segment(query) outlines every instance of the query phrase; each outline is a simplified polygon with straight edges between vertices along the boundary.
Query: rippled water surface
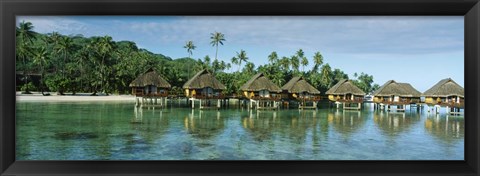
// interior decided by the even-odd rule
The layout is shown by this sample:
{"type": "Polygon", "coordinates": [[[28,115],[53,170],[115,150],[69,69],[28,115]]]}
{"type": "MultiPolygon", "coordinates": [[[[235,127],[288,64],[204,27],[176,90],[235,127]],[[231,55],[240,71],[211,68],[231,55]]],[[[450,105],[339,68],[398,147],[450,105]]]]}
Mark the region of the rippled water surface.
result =
{"type": "Polygon", "coordinates": [[[448,116],[443,113],[436,115],[428,112],[427,108],[418,113],[414,110],[403,113],[391,113],[376,111],[369,104],[361,112],[324,109],[300,111],[296,109],[272,111],[261,111],[242,109],[201,110],[188,108],[138,109],[131,103],[58,103],[18,102],[17,107],[17,133],[16,154],[17,160],[229,160],[464,160],[464,117],[448,116]]]}

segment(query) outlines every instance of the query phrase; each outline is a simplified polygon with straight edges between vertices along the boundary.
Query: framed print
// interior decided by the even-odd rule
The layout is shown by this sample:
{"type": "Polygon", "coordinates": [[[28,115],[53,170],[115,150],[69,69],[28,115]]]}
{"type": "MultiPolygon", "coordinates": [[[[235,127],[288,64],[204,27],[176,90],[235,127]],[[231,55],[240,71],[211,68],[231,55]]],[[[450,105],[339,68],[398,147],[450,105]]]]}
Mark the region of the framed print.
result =
{"type": "Polygon", "coordinates": [[[187,175],[220,174],[224,175],[247,174],[295,175],[300,174],[323,175],[478,175],[478,80],[479,8],[478,1],[391,1],[387,2],[275,1],[201,1],[127,1],[87,2],[73,1],[1,1],[1,94],[0,167],[2,175],[155,175],[170,174],[187,175]]]}

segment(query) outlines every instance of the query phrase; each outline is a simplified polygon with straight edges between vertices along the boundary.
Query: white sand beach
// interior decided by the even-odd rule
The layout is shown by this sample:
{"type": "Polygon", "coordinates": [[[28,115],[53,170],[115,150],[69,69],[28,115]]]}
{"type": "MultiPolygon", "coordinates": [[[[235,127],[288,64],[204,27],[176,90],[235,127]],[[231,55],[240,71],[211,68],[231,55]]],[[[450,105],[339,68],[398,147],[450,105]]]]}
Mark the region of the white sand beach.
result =
{"type": "Polygon", "coordinates": [[[32,92],[32,94],[21,94],[21,92],[17,92],[16,95],[16,100],[22,102],[75,102],[98,101],[102,102],[107,101],[128,101],[133,102],[135,101],[134,96],[130,95],[109,95],[99,94],[96,96],[91,96],[90,97],[91,93],[77,93],[76,95],[72,95],[68,93],[65,95],[57,95],[54,93],[50,93],[52,94],[48,96],[44,96],[39,92],[32,92]]]}

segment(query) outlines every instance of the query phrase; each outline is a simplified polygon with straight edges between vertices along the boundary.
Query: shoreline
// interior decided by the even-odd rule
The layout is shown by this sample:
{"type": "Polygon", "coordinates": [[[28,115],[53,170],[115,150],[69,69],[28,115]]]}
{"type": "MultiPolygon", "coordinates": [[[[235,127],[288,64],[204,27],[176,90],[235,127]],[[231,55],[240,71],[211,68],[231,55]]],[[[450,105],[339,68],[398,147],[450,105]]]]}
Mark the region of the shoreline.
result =
{"type": "Polygon", "coordinates": [[[21,92],[16,92],[16,101],[19,102],[129,102],[127,101],[134,102],[135,100],[135,96],[131,95],[106,95],[100,94],[96,96],[91,96],[90,97],[91,93],[78,93],[75,95],[68,94],[64,95],[57,95],[54,93],[50,93],[52,94],[48,96],[44,96],[39,92],[32,92],[32,94],[21,94],[21,92]]]}

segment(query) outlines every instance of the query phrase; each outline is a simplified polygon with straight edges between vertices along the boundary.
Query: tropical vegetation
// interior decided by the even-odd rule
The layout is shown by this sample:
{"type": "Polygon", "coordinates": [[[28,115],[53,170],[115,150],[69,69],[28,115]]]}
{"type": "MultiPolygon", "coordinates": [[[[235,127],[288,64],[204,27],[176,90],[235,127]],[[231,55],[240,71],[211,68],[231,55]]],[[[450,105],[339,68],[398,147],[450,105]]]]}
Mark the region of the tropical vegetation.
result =
{"type": "MultiPolygon", "coordinates": [[[[224,93],[228,95],[240,95],[239,88],[254,75],[261,71],[278,86],[282,86],[295,76],[302,76],[323,93],[342,79],[349,79],[348,75],[338,68],[332,68],[328,63],[324,62],[324,58],[321,53],[317,52],[311,57],[305,55],[304,51],[300,49],[291,56],[280,56],[273,50],[268,57],[268,63],[257,66],[250,60],[247,51],[240,49],[229,63],[217,58],[219,45],[227,44],[224,34],[217,32],[211,33],[211,44],[215,51],[215,57],[213,61],[208,55],[198,59],[193,58],[193,51],[197,48],[192,41],[187,41],[185,46],[178,46],[186,49],[188,56],[174,59],[166,55],[153,53],[145,49],[141,49],[132,41],[114,41],[111,36],[101,36],[85,37],[81,35],[63,35],[56,32],[44,34],[35,32],[33,24],[29,22],[21,22],[17,28],[16,33],[17,40],[16,51],[17,89],[27,93],[32,90],[44,92],[56,92],[60,95],[67,93],[88,92],[95,96],[99,93],[110,94],[129,94],[131,90],[128,86],[132,80],[153,66],[156,71],[162,74],[171,85],[174,93],[182,94],[181,86],[195,73],[205,68],[215,75],[227,88],[224,93]],[[313,64],[312,69],[308,70],[309,64],[313,64]],[[237,67],[231,70],[233,64],[237,67]]],[[[377,84],[373,85],[373,76],[362,72],[358,76],[355,72],[353,81],[357,86],[366,92],[372,92],[378,88],[377,84]]]]}

